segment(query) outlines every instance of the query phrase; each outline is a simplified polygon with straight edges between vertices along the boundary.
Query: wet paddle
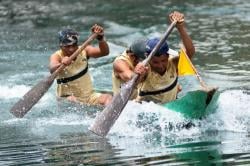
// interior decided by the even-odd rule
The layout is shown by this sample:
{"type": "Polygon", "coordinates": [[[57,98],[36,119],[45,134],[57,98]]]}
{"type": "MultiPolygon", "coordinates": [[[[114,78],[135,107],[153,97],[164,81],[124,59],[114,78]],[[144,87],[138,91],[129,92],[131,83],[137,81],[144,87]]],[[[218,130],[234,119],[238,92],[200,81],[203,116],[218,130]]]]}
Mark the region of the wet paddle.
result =
{"type": "MultiPolygon", "coordinates": [[[[58,73],[62,71],[66,66],[67,65],[62,64],[59,68],[50,75],[42,80],[37,84],[30,90],[13,106],[10,111],[15,117],[21,118],[33,107],[48,90],[52,84],[55,78],[57,77],[58,73]]],[[[85,47],[92,41],[96,38],[97,34],[93,33],[74,53],[70,56],[71,61],[72,60],[76,57],[77,57],[80,52],[82,52],[85,47]]]]}
{"type": "MultiPolygon", "coordinates": [[[[135,74],[132,79],[122,86],[120,92],[114,96],[111,102],[96,118],[93,125],[90,128],[91,131],[100,136],[105,137],[115,122],[117,120],[123,109],[126,105],[131,95],[134,88],[139,77],[139,75],[135,74]]],[[[173,21],[166,31],[161,39],[157,44],[150,54],[143,62],[144,66],[145,65],[150,61],[151,57],[155,55],[155,54],[162,44],[162,43],[166,41],[167,38],[175,26],[177,21],[173,21]]]]}

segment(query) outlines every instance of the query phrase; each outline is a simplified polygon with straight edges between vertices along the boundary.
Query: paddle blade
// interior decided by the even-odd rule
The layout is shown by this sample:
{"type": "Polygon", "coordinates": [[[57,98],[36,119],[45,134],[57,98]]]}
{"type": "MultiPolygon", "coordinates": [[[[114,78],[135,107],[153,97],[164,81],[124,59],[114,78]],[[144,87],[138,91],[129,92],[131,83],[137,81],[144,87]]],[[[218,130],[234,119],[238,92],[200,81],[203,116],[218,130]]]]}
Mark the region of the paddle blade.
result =
{"type": "Polygon", "coordinates": [[[136,80],[140,77],[137,75],[134,77],[129,81],[121,87],[121,91],[114,96],[111,102],[95,119],[94,123],[90,128],[91,131],[100,136],[105,137],[108,133],[110,129],[118,118],[121,113],[123,109],[126,105],[131,95],[135,85],[136,85],[136,80]]]}
{"type": "Polygon", "coordinates": [[[30,90],[12,107],[10,111],[15,117],[22,118],[39,100],[48,90],[53,82],[54,79],[50,76],[41,81],[37,84],[30,90]]]}

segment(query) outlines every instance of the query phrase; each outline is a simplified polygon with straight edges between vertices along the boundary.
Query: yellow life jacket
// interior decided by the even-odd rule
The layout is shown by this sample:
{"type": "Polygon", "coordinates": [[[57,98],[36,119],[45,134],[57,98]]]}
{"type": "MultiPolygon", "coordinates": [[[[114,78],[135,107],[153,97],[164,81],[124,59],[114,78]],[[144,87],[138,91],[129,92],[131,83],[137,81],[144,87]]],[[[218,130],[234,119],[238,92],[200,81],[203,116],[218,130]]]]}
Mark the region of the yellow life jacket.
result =
{"type": "MultiPolygon", "coordinates": [[[[112,76],[112,90],[114,95],[120,92],[120,87],[121,89],[122,84],[126,83],[125,82],[119,78],[117,76],[114,71],[113,69],[112,76]]],[[[129,57],[129,55],[125,52],[127,51],[123,52],[120,56],[116,57],[117,58],[113,61],[120,60],[122,60],[126,62],[129,66],[129,67],[133,72],[135,67],[133,64],[133,63],[129,57]]],[[[130,98],[131,100],[136,98],[138,93],[137,87],[135,87],[130,98]]]]}
{"type": "Polygon", "coordinates": [[[162,75],[159,74],[151,70],[149,66],[149,71],[147,76],[145,80],[139,84],[139,95],[138,100],[151,101],[153,101],[159,103],[165,103],[176,99],[177,95],[177,89],[178,91],[177,84],[178,80],[177,69],[174,63],[170,57],[167,63],[167,67],[166,72],[162,75]]]}
{"type": "MultiPolygon", "coordinates": [[[[94,92],[92,84],[91,78],[88,71],[88,60],[86,55],[86,51],[84,49],[77,57],[73,62],[62,71],[59,74],[57,78],[57,95],[60,97],[65,97],[73,95],[73,96],[77,97],[81,101],[86,102],[90,95],[94,92]]],[[[57,54],[62,58],[64,57],[63,52],[60,50],[55,53],[57,54]]]]}

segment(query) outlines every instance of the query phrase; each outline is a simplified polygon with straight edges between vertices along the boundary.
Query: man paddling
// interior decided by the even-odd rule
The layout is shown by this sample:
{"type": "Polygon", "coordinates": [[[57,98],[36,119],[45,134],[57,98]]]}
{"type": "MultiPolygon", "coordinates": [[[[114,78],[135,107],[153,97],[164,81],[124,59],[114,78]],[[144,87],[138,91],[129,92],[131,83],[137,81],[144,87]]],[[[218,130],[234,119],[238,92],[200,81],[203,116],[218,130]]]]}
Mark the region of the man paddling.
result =
{"type": "MultiPolygon", "coordinates": [[[[179,89],[178,80],[177,67],[179,59],[179,56],[173,56],[175,57],[170,56],[169,52],[169,48],[167,42],[164,42],[160,48],[157,52],[151,59],[149,63],[150,67],[145,80],[142,81],[139,86],[139,95],[137,100],[142,101],[153,101],[159,103],[165,103],[176,99],[179,89]]],[[[176,27],[178,31],[182,41],[185,51],[189,58],[192,58],[195,52],[195,49],[192,40],[186,31],[184,23],[184,16],[182,13],[175,11],[169,15],[170,20],[172,23],[175,19],[177,22],[176,27]]],[[[153,49],[159,41],[159,38],[152,38],[147,41],[146,46],[146,51],[149,55],[153,49]]]]}
{"type": "MultiPolygon", "coordinates": [[[[121,91],[120,90],[120,89],[123,84],[132,78],[135,73],[141,75],[142,78],[145,73],[146,73],[148,67],[144,67],[142,63],[139,62],[143,60],[146,58],[146,39],[139,39],[135,41],[129,46],[129,48],[116,58],[113,63],[112,81],[113,87],[113,91],[114,95],[121,91]]],[[[131,99],[135,99],[137,96],[137,88],[135,87],[130,98],[131,99]]]]}
{"type": "Polygon", "coordinates": [[[60,72],[57,78],[57,96],[60,97],[66,98],[71,101],[75,102],[79,102],[84,104],[97,105],[105,105],[109,104],[112,98],[111,94],[106,94],[96,93],[93,88],[91,79],[90,75],[88,71],[88,58],[98,58],[109,54],[109,48],[107,43],[104,38],[104,32],[103,27],[95,24],[91,29],[93,33],[98,33],[97,39],[99,43],[99,47],[95,47],[88,45],[72,62],[69,58],[78,48],[78,42],[79,34],[75,31],[71,29],[67,29],[63,30],[58,33],[59,37],[59,41],[60,49],[51,55],[50,60],[49,68],[51,73],[52,73],[59,67],[63,64],[67,66],[64,70],[60,72]]]}

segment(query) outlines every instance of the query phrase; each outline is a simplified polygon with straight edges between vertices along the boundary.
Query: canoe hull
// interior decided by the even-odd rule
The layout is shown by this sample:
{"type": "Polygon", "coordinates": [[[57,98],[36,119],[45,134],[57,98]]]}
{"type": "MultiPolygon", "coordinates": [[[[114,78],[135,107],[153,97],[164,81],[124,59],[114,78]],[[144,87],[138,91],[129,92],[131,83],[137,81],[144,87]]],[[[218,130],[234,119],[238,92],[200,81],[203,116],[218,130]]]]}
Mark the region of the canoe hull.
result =
{"type": "MultiPolygon", "coordinates": [[[[162,106],[168,110],[165,111],[172,111],[181,113],[185,118],[194,119],[199,119],[204,117],[209,114],[213,113],[216,109],[217,104],[216,103],[218,99],[219,93],[216,89],[212,92],[212,93],[201,90],[199,90],[191,91],[187,93],[182,97],[178,99],[161,105],[162,106]]],[[[60,99],[59,102],[61,104],[59,104],[62,109],[60,110],[64,110],[67,107],[74,107],[79,108],[76,110],[84,110],[90,107],[87,105],[78,103],[74,103],[70,102],[65,99],[60,99]]],[[[90,109],[91,111],[89,112],[94,113],[104,108],[100,106],[90,106],[94,109],[90,109]]],[[[112,94],[112,91],[108,90],[99,90],[99,89],[95,91],[97,91],[103,93],[108,93],[112,94]]]]}
{"type": "Polygon", "coordinates": [[[195,90],[197,91],[192,91],[187,93],[186,95],[181,98],[176,100],[162,105],[163,107],[173,111],[181,113],[185,118],[195,119],[199,119],[206,116],[207,115],[213,113],[215,110],[216,101],[217,101],[219,94],[219,92],[215,90],[212,93],[201,90],[195,90]]]}

